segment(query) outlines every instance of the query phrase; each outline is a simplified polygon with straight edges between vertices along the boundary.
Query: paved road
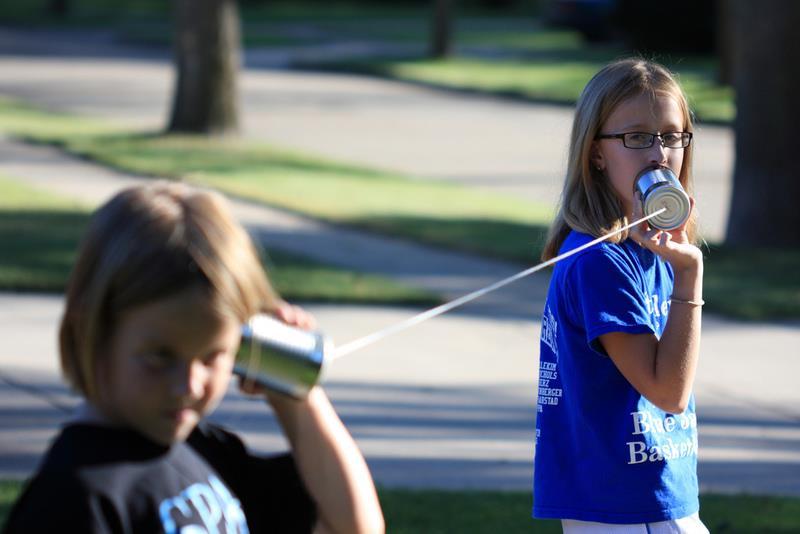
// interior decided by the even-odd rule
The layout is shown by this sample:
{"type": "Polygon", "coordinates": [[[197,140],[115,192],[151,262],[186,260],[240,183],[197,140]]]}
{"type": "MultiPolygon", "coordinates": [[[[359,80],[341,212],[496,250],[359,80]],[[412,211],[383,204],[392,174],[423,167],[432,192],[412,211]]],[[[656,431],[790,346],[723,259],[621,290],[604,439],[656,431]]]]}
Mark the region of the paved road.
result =
{"type": "MultiPolygon", "coordinates": [[[[497,294],[389,339],[335,363],[327,382],[330,394],[364,451],[379,483],[390,486],[512,488],[530,488],[538,323],[544,280],[534,277],[497,294]]],[[[541,200],[556,195],[552,177],[559,174],[569,118],[568,110],[455,95],[357,77],[280,72],[251,68],[243,77],[247,135],[339,158],[415,173],[424,178],[450,179],[541,200]]],[[[703,490],[800,494],[800,394],[794,384],[800,330],[796,325],[744,324],[706,317],[703,332],[703,353],[696,386],[700,416],[700,473],[703,490]]],[[[170,82],[170,67],[159,54],[134,55],[114,48],[66,47],[61,57],[41,57],[42,47],[13,35],[0,58],[0,91],[59,109],[77,111],[153,128],[163,123],[170,82]]],[[[0,294],[0,455],[0,475],[26,476],[74,400],[58,381],[55,365],[55,330],[61,306],[60,297],[0,294]]],[[[236,202],[236,213],[267,245],[315,252],[322,260],[390,275],[408,283],[458,296],[514,271],[518,266],[447,253],[397,240],[386,240],[336,228],[274,210],[236,202]]],[[[4,140],[0,142],[0,172],[94,204],[138,177],[107,171],[43,147],[30,147],[4,140]]],[[[328,334],[341,343],[406,318],[417,310],[310,305],[328,334]]],[[[717,155],[700,162],[708,195],[711,232],[721,232],[730,158],[730,131],[705,127],[701,140],[706,154],[717,155]]],[[[252,445],[268,451],[282,445],[282,439],[267,409],[232,392],[215,416],[241,430],[252,445]]]]}
{"type": "MultiPolygon", "coordinates": [[[[386,486],[454,488],[530,489],[535,397],[535,344],[539,327],[532,321],[484,318],[454,313],[336,362],[326,381],[326,389],[365,454],[378,483],[386,486]]],[[[703,336],[704,352],[696,386],[700,420],[699,469],[702,491],[800,495],[800,432],[798,395],[793,383],[797,365],[791,354],[754,356],[768,338],[774,346],[797,346],[798,330],[774,325],[745,326],[732,331],[731,325],[707,317],[703,336]]],[[[55,328],[61,309],[60,296],[34,296],[0,295],[0,333],[5,341],[0,358],[0,476],[27,476],[75,399],[56,380],[55,328]]],[[[268,410],[259,402],[247,400],[232,391],[213,417],[243,433],[248,444],[260,450],[273,451],[283,447],[283,440],[268,410]]],[[[373,329],[407,317],[407,310],[311,305],[310,309],[335,339],[348,340],[373,329]]]]}

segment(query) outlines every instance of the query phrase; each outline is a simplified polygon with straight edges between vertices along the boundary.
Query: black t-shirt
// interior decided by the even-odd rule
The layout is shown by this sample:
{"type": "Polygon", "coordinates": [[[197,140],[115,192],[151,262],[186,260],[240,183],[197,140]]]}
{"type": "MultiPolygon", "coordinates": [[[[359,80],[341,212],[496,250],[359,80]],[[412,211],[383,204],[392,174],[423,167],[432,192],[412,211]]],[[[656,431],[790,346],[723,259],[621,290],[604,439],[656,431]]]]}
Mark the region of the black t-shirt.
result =
{"type": "Polygon", "coordinates": [[[315,507],[300,479],[292,457],[288,455],[265,458],[251,455],[236,436],[214,425],[201,424],[184,443],[178,443],[168,448],[154,443],[134,431],[80,423],[65,427],[49,450],[39,471],[30,481],[11,511],[3,533],[73,532],[102,533],[139,533],[178,532],[190,525],[184,532],[218,532],[223,533],[272,532],[279,533],[310,532],[316,521],[315,507]]]}

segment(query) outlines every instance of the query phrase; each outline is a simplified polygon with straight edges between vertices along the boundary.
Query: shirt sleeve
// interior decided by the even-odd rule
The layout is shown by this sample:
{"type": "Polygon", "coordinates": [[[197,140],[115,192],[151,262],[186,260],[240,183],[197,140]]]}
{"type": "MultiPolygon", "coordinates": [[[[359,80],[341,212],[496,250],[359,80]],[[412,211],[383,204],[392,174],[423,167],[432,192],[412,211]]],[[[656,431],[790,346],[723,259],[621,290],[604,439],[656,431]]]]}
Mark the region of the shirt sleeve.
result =
{"type": "Polygon", "coordinates": [[[317,520],[316,506],[303,484],[293,458],[289,453],[272,456],[262,456],[251,454],[237,436],[215,425],[203,425],[189,440],[190,444],[213,466],[240,501],[251,532],[275,532],[298,533],[312,532],[317,520]]]}
{"type": "Polygon", "coordinates": [[[612,332],[623,332],[632,334],[655,333],[649,306],[650,298],[644,291],[641,276],[630,259],[605,248],[591,250],[577,258],[573,264],[569,278],[568,305],[585,326],[586,341],[596,352],[606,355],[598,340],[601,335],[612,332]]]}
{"type": "Polygon", "coordinates": [[[2,532],[6,534],[21,533],[79,532],[103,534],[119,531],[105,520],[102,505],[93,501],[93,497],[79,481],[69,475],[52,473],[39,475],[29,482],[14,505],[2,532]]]}

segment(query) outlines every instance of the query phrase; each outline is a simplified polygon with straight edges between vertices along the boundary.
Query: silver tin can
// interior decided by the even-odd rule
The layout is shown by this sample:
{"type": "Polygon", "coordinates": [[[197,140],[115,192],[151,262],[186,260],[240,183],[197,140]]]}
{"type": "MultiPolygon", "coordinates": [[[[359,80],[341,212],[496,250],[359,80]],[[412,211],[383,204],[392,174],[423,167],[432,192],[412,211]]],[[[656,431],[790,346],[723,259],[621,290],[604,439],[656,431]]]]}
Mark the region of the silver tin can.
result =
{"type": "Polygon", "coordinates": [[[322,380],[333,348],[332,342],[321,333],[316,331],[308,331],[290,326],[267,315],[260,314],[253,317],[242,329],[242,336],[233,371],[245,380],[250,380],[269,389],[300,399],[305,398],[309,391],[322,380]]]}
{"type": "Polygon", "coordinates": [[[662,230],[673,230],[684,224],[689,217],[691,206],[690,200],[674,173],[667,167],[658,166],[645,169],[635,178],[634,189],[640,193],[644,215],[649,215],[661,209],[666,208],[664,212],[648,220],[649,226],[662,230]]]}

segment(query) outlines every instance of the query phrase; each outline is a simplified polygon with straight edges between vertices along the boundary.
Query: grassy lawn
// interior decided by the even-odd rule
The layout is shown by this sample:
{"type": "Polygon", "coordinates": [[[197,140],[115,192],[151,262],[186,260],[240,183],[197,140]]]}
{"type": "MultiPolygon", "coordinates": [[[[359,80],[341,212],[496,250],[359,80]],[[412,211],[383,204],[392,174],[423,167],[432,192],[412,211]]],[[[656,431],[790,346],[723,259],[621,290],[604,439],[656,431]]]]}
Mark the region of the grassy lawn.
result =
{"type": "MultiPolygon", "coordinates": [[[[239,2],[239,9],[243,19],[261,22],[283,22],[336,23],[354,24],[359,21],[375,19],[386,20],[412,21],[424,28],[429,21],[432,8],[426,3],[415,3],[406,1],[366,2],[359,0],[271,0],[267,2],[239,2]]],[[[162,0],[71,0],[69,13],[63,18],[55,17],[48,9],[51,0],[28,0],[23,3],[6,3],[0,7],[0,20],[17,23],[38,23],[42,25],[56,26],[68,23],[90,25],[94,23],[111,23],[131,18],[146,20],[158,20],[171,15],[171,6],[162,0]]],[[[481,8],[481,1],[461,2],[455,13],[460,20],[465,17],[480,17],[505,21],[516,15],[534,16],[538,12],[535,3],[526,2],[521,6],[496,10],[481,8]]]]}
{"type": "Polygon", "coordinates": [[[62,291],[74,260],[77,245],[85,228],[88,217],[88,209],[77,203],[24,186],[0,175],[0,241],[3,245],[0,249],[0,288],[16,290],[62,291]]]}
{"type": "MultiPolygon", "coordinates": [[[[461,250],[531,265],[537,262],[545,231],[553,208],[445,183],[418,180],[362,167],[337,163],[242,140],[222,140],[197,137],[129,133],[96,121],[43,111],[0,99],[0,131],[40,142],[55,143],[67,150],[128,171],[183,179],[218,188],[228,193],[293,210],[321,219],[461,250]]],[[[784,273],[800,271],[800,250],[740,250],[713,245],[706,252],[705,282],[707,310],[745,319],[800,319],[800,280],[784,273]],[[751,261],[755,254],[764,261],[751,261]]]]}
{"type": "MultiPolygon", "coordinates": [[[[622,49],[612,48],[592,51],[572,50],[540,50],[533,56],[523,55],[518,58],[486,58],[459,56],[444,60],[422,59],[378,59],[304,64],[306,68],[363,73],[393,79],[459,90],[507,96],[538,102],[573,104],[592,75],[612,59],[631,53],[622,49]]],[[[715,81],[715,66],[710,60],[695,60],[688,62],[673,63],[657,57],[677,73],[698,120],[710,123],[731,123],[735,113],[733,90],[728,86],[720,86],[715,81]]],[[[551,39],[543,36],[540,41],[547,42],[555,38],[557,34],[551,39]]],[[[521,35],[517,41],[525,42],[521,35]]],[[[514,35],[505,35],[510,40],[514,35]]]]}
{"type": "Polygon", "coordinates": [[[5,525],[10,509],[20,492],[22,485],[22,481],[10,480],[0,480],[0,530],[5,525]]]}
{"type": "MultiPolygon", "coordinates": [[[[63,291],[81,237],[88,221],[90,209],[74,202],[24,185],[8,178],[0,177],[0,242],[4,243],[0,251],[0,289],[36,291],[63,291]]],[[[293,301],[323,301],[428,305],[440,302],[435,296],[415,289],[408,288],[382,278],[322,265],[297,256],[270,250],[265,260],[270,276],[278,291],[286,298],[293,301]]]]}
{"type": "Polygon", "coordinates": [[[712,245],[705,251],[704,291],[708,310],[734,317],[750,320],[761,320],[767,318],[800,319],[800,313],[800,261],[800,250],[784,250],[732,247],[724,245],[712,245]]]}
{"type": "Polygon", "coordinates": [[[337,223],[405,237],[461,250],[530,263],[536,261],[544,230],[552,214],[552,207],[443,182],[412,179],[392,173],[333,162],[240,139],[224,140],[195,136],[167,136],[123,132],[99,122],[67,115],[45,112],[0,99],[0,130],[22,138],[59,145],[69,151],[115,167],[142,174],[176,178],[214,187],[233,195],[249,198],[337,223]]]}
{"type": "MultiPolygon", "coordinates": [[[[423,3],[415,5],[405,2],[368,3],[348,0],[314,1],[271,0],[267,2],[239,2],[243,45],[248,46],[298,45],[322,45],[336,41],[378,41],[391,44],[424,43],[428,37],[432,6],[423,3]]],[[[64,17],[58,17],[48,9],[51,0],[30,0],[22,2],[0,4],[0,22],[42,28],[105,28],[114,30],[117,38],[141,44],[163,46],[171,44],[174,30],[171,4],[162,0],[127,0],[123,2],[108,0],[69,0],[70,10],[64,17]]],[[[518,32],[527,28],[538,10],[532,5],[496,10],[481,8],[479,1],[471,5],[460,4],[454,13],[459,30],[459,41],[474,44],[496,44],[500,42],[513,46],[520,43],[516,37],[510,39],[504,35],[510,29],[518,32]]]]}
{"type": "MultiPolygon", "coordinates": [[[[397,490],[383,489],[379,492],[389,531],[395,533],[436,533],[467,532],[471,534],[556,533],[561,533],[560,521],[530,520],[531,494],[526,492],[397,490]]],[[[800,527],[800,499],[792,498],[745,496],[701,495],[701,517],[711,533],[718,534],[771,533],[775,534],[797,532],[800,527]]]]}
{"type": "MultiPolygon", "coordinates": [[[[561,533],[560,523],[555,521],[530,520],[531,495],[526,492],[450,491],[380,489],[379,494],[389,532],[400,534],[448,534],[454,532],[463,532],[472,534],[561,533]]],[[[800,531],[800,499],[772,497],[743,496],[701,495],[701,518],[713,534],[787,534],[800,531]]],[[[21,490],[22,483],[18,481],[0,480],[0,527],[4,525],[11,506],[21,490]]]]}

